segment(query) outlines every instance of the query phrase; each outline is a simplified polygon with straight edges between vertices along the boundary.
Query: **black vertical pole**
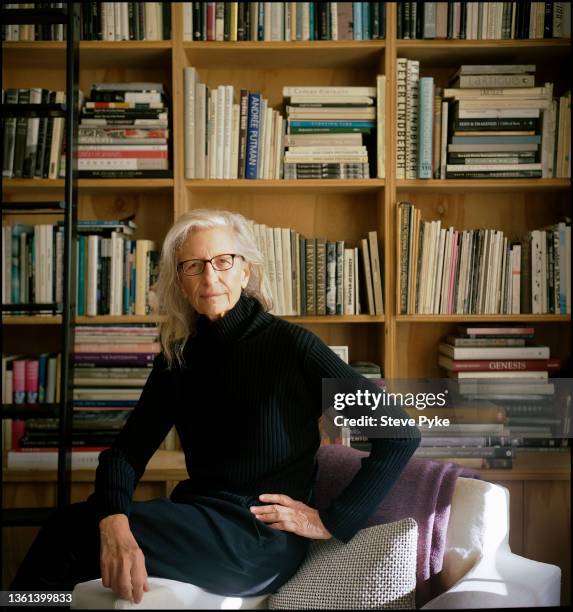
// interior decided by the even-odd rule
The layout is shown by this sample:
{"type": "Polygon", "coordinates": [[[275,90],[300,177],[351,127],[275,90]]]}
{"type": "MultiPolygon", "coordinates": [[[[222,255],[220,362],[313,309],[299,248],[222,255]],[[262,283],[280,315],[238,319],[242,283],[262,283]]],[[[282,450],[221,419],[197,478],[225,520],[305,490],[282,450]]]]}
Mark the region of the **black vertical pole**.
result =
{"type": "Polygon", "coordinates": [[[71,483],[71,440],[73,412],[73,399],[72,395],[73,383],[73,354],[76,299],[76,237],[77,215],[77,162],[76,151],[78,118],[79,40],[79,2],[71,2],[67,4],[68,16],[66,30],[67,41],[66,48],[66,108],[65,195],[65,212],[63,257],[62,347],[60,380],[59,431],[57,505],[60,509],[70,503],[71,483]]]}

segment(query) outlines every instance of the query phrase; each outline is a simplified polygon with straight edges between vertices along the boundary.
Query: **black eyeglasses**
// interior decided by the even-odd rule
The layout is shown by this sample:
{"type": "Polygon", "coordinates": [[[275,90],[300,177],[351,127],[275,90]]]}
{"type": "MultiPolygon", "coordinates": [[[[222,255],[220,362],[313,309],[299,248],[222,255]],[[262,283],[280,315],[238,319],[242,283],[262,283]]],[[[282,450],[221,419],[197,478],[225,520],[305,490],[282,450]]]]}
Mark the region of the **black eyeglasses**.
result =
{"type": "Polygon", "coordinates": [[[202,259],[192,259],[180,262],[177,265],[177,269],[182,272],[186,276],[193,276],[202,274],[207,263],[211,263],[214,270],[219,271],[224,271],[233,267],[235,258],[240,257],[244,260],[244,256],[237,254],[222,254],[206,260],[202,259]]]}

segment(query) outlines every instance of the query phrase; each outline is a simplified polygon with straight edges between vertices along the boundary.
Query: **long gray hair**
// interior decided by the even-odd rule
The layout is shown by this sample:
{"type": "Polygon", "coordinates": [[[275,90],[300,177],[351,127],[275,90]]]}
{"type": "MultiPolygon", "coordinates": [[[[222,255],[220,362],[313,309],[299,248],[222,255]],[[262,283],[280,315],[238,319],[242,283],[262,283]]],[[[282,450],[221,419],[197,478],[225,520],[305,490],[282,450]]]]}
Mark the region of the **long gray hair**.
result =
{"type": "Polygon", "coordinates": [[[198,314],[182,294],[177,275],[177,254],[190,233],[195,230],[217,228],[232,228],[237,239],[238,250],[250,266],[251,272],[247,286],[243,289],[243,293],[258,300],[266,312],[272,308],[272,301],[264,269],[263,257],[255,241],[249,222],[243,215],[225,210],[195,209],[180,216],[169,230],[164,240],[161,255],[159,275],[153,289],[155,296],[154,310],[167,318],[160,324],[160,338],[161,348],[170,370],[174,364],[183,365],[183,350],[188,338],[195,334],[198,314]]]}

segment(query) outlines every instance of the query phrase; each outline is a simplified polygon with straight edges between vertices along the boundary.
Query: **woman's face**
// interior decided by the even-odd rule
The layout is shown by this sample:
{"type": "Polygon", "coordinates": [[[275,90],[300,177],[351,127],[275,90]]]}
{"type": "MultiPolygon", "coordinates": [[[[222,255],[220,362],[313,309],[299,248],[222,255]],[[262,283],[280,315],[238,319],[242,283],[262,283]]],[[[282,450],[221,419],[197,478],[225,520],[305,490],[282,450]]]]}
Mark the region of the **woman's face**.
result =
{"type": "MultiPolygon", "coordinates": [[[[187,277],[180,268],[178,274],[181,289],[186,299],[197,312],[206,316],[211,320],[221,318],[236,304],[240,297],[242,289],[246,287],[250,274],[250,265],[240,257],[235,257],[231,269],[220,271],[215,270],[211,263],[206,263],[202,273],[187,277]]],[[[177,262],[183,262],[193,259],[207,260],[223,254],[239,254],[236,236],[233,230],[229,228],[212,228],[192,231],[178,252],[177,262]]]]}

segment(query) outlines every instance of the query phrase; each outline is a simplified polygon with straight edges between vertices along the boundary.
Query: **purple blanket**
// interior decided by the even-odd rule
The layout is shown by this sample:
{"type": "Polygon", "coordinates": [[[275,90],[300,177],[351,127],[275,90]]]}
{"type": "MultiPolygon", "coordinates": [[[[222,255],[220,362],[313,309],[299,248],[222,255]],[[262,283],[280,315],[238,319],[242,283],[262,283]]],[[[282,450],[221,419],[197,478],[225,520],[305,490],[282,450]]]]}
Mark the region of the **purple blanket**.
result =
{"type": "MultiPolygon", "coordinates": [[[[452,463],[412,458],[402,472],[396,483],[369,519],[368,526],[392,522],[408,517],[415,518],[418,527],[416,606],[421,606],[443,592],[439,577],[443,562],[448,521],[455,483],[458,476],[479,478],[479,472],[452,463]]],[[[340,445],[321,446],[318,452],[319,474],[314,490],[316,504],[319,509],[327,507],[347,486],[361,466],[360,460],[369,453],[340,445]]]]}

